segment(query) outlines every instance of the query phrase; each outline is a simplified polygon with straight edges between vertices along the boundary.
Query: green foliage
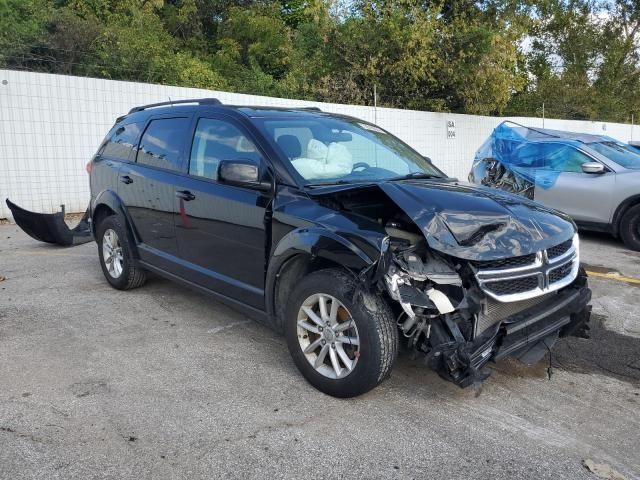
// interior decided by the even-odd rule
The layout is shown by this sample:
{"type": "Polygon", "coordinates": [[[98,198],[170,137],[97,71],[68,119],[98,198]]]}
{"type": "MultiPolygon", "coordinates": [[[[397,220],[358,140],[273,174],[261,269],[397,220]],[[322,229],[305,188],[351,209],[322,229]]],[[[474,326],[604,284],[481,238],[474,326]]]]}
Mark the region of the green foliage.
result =
{"type": "Polygon", "coordinates": [[[210,64],[187,53],[180,52],[160,64],[160,70],[165,74],[161,81],[167,84],[219,90],[226,90],[228,85],[223,76],[212,68],[210,64]]]}
{"type": "Polygon", "coordinates": [[[230,48],[240,66],[246,68],[256,66],[263,72],[276,78],[281,78],[286,72],[290,60],[291,46],[290,34],[281,15],[278,3],[264,6],[256,6],[248,8],[233,7],[229,9],[228,16],[222,24],[219,35],[220,49],[230,48]]]}
{"type": "Polygon", "coordinates": [[[7,64],[11,58],[23,59],[30,55],[30,46],[39,41],[44,32],[44,27],[47,21],[55,12],[52,3],[45,0],[0,0],[0,64],[7,64]]]}
{"type": "Polygon", "coordinates": [[[620,0],[602,2],[595,0],[546,0],[538,5],[536,19],[531,29],[531,50],[521,64],[529,75],[526,88],[512,98],[506,113],[540,115],[543,102],[546,116],[559,118],[594,119],[626,122],[640,110],[640,59],[638,55],[640,24],[640,6],[636,1],[620,0]]]}
{"type": "Polygon", "coordinates": [[[541,115],[544,102],[546,116],[626,121],[640,110],[640,7],[635,0],[432,0],[127,0],[0,0],[0,67],[170,84],[267,95],[371,105],[375,86],[379,105],[416,109],[488,114],[541,115]]]}

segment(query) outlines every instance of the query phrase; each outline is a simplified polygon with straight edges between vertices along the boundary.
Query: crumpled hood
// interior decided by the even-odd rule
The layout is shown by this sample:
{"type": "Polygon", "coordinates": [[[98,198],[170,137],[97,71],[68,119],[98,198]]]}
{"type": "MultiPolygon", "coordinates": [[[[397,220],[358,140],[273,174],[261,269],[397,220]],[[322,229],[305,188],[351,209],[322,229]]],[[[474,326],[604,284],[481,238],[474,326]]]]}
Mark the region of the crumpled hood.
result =
{"type": "Polygon", "coordinates": [[[513,194],[460,182],[416,180],[384,182],[377,184],[419,227],[431,248],[456,257],[471,260],[488,260],[530,254],[550,247],[572,238],[576,230],[575,225],[567,216],[513,194]]]}

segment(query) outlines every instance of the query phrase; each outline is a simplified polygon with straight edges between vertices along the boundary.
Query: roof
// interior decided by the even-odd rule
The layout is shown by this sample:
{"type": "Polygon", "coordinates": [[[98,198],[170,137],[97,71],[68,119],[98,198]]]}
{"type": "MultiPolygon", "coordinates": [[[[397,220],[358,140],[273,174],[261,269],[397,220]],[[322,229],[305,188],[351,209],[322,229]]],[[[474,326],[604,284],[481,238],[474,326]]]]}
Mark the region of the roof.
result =
{"type": "Polygon", "coordinates": [[[585,144],[610,141],[610,137],[606,136],[549,129],[529,127],[510,121],[506,121],[501,124],[511,129],[528,141],[549,140],[557,139],[558,140],[565,140],[576,141],[585,144]]]}
{"type": "Polygon", "coordinates": [[[189,112],[199,108],[212,109],[210,108],[229,109],[234,110],[249,117],[270,117],[298,115],[316,115],[323,112],[317,107],[283,107],[261,106],[231,105],[224,104],[215,98],[202,98],[198,99],[172,100],[133,107],[127,114],[119,118],[118,122],[131,115],[140,114],[143,112],[148,115],[152,114],[175,113],[189,112]]]}

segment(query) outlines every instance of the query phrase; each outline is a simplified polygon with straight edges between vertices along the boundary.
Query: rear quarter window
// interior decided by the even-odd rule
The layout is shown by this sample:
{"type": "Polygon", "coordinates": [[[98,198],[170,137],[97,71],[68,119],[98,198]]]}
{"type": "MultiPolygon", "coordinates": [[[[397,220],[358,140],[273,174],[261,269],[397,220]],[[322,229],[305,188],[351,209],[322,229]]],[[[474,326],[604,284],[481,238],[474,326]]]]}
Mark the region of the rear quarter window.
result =
{"type": "Polygon", "coordinates": [[[132,153],[138,142],[142,126],[138,123],[130,123],[130,124],[119,126],[107,140],[101,153],[102,156],[118,160],[126,161],[133,158],[132,153]]]}
{"type": "Polygon", "coordinates": [[[158,119],[152,120],[143,135],[140,143],[140,147],[137,154],[137,162],[142,164],[169,170],[180,171],[182,168],[182,156],[185,145],[187,139],[190,120],[189,118],[170,118],[168,119],[158,119]]]}

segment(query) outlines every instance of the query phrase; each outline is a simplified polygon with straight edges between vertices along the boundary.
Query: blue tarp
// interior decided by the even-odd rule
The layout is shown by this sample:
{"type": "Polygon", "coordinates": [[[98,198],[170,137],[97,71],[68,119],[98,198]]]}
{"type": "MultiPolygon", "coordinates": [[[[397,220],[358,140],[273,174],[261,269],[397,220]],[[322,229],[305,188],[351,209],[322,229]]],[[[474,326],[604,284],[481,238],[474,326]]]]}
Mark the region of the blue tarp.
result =
{"type": "Polygon", "coordinates": [[[510,121],[499,124],[489,137],[477,151],[469,177],[470,182],[492,187],[519,194],[534,199],[536,190],[541,189],[545,190],[553,187],[560,174],[564,172],[582,173],[582,164],[591,160],[584,154],[589,151],[591,156],[603,156],[625,168],[640,170],[640,154],[629,145],[608,136],[526,127],[510,121]]]}
{"type": "Polygon", "coordinates": [[[551,153],[556,168],[571,160],[571,156],[557,151],[558,147],[572,145],[577,146],[588,139],[584,137],[596,137],[551,130],[533,129],[509,122],[502,122],[494,131],[476,153],[474,164],[487,159],[494,159],[501,163],[507,170],[535,186],[547,189],[553,186],[562,168],[549,169],[548,160],[551,153]],[[541,141],[562,139],[562,144],[538,143],[541,141]],[[574,140],[578,136],[582,141],[574,140]]]}

